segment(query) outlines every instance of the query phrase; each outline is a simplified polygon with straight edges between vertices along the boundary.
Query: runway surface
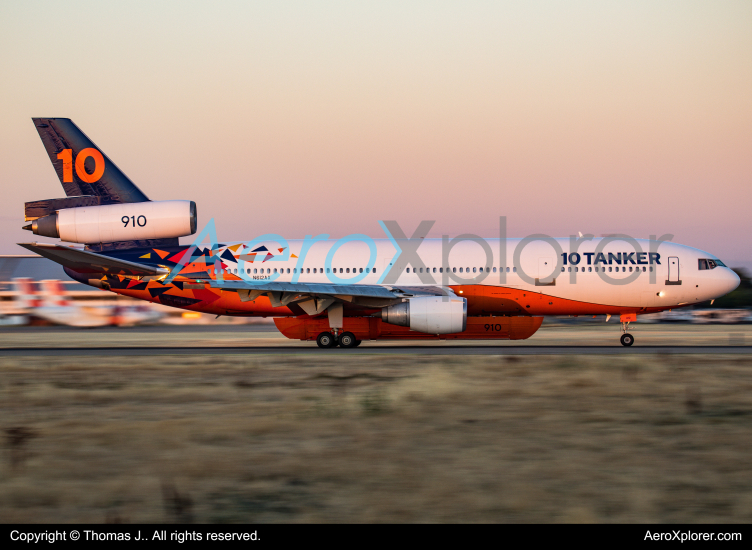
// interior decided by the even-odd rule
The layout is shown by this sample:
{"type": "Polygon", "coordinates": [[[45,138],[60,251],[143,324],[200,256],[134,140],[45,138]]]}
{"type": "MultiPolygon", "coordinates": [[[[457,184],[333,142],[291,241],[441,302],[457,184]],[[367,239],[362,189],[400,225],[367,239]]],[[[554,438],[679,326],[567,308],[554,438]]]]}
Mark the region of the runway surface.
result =
{"type": "Polygon", "coordinates": [[[632,347],[612,346],[478,346],[388,346],[382,345],[370,347],[366,346],[352,349],[321,349],[315,346],[305,347],[298,345],[280,346],[184,347],[116,347],[104,348],[82,347],[48,348],[0,348],[0,354],[9,357],[42,356],[64,357],[71,356],[153,356],[176,355],[321,355],[325,354],[376,355],[496,355],[500,356],[515,355],[621,355],[676,354],[708,355],[713,354],[752,354],[752,346],[636,346],[632,347]]]}
{"type": "Polygon", "coordinates": [[[319,349],[315,343],[289,340],[280,334],[273,325],[251,325],[148,326],[124,328],[112,327],[92,329],[77,329],[69,327],[0,327],[0,356],[11,357],[131,356],[202,355],[311,355],[465,355],[612,355],[687,354],[700,355],[733,354],[742,355],[752,353],[752,325],[643,325],[630,332],[637,338],[635,344],[627,349],[619,344],[620,331],[617,326],[567,325],[545,326],[529,340],[433,341],[364,341],[360,347],[352,349],[319,349]]]}

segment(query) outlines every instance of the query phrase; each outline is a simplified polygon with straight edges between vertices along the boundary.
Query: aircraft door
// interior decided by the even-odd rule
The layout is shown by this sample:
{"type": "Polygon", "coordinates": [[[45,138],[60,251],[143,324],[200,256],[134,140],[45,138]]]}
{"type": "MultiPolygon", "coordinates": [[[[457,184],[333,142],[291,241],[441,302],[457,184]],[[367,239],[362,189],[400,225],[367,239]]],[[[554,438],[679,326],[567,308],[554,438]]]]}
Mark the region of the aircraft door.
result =
{"type": "Polygon", "coordinates": [[[680,276],[679,269],[679,258],[672,256],[668,258],[668,277],[667,281],[677,283],[680,281],[679,276],[680,276]]]}

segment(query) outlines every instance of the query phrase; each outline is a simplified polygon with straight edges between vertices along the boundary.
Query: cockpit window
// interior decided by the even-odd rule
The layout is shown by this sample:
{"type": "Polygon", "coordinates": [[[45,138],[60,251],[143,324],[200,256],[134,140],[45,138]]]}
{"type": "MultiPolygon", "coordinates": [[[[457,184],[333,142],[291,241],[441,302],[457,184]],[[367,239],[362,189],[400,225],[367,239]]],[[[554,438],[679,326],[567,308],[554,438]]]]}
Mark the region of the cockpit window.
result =
{"type": "Polygon", "coordinates": [[[704,270],[713,269],[717,267],[726,267],[724,263],[717,259],[698,259],[698,270],[704,270]]]}

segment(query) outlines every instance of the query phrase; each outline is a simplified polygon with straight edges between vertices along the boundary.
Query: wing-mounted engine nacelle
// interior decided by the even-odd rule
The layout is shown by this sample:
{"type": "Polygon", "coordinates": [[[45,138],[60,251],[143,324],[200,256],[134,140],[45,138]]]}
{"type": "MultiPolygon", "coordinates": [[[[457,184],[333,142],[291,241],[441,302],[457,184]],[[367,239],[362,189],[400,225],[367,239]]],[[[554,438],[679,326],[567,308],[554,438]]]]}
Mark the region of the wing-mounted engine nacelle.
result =
{"type": "Polygon", "coordinates": [[[404,302],[384,308],[380,311],[382,321],[399,326],[406,326],[415,331],[432,334],[448,334],[466,331],[467,321],[467,299],[453,296],[428,296],[411,298],[404,302]]]}
{"type": "Polygon", "coordinates": [[[196,206],[193,201],[149,201],[145,202],[67,208],[37,219],[23,229],[30,229],[34,234],[62,239],[63,241],[87,244],[150,239],[173,238],[195,234],[197,227],[197,217],[196,206]]]}

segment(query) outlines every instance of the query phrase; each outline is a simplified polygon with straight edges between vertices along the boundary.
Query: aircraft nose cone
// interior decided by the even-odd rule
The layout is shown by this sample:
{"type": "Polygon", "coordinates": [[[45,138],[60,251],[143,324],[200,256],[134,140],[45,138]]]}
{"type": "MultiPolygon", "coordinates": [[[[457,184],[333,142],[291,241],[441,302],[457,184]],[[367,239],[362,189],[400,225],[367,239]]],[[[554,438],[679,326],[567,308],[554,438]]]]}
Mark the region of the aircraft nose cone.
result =
{"type": "Polygon", "coordinates": [[[730,293],[738,287],[740,283],[740,278],[734,271],[729,268],[723,268],[723,273],[721,276],[720,284],[723,295],[730,293]]]}

